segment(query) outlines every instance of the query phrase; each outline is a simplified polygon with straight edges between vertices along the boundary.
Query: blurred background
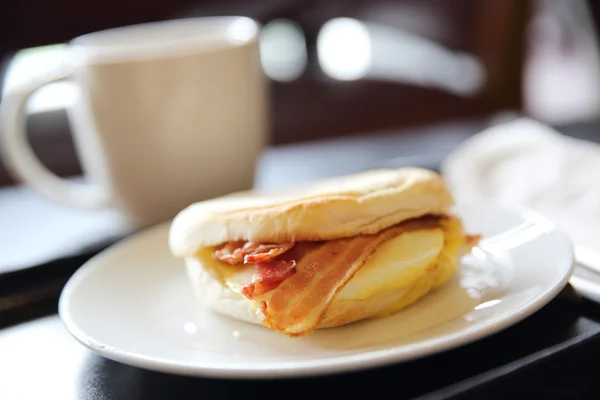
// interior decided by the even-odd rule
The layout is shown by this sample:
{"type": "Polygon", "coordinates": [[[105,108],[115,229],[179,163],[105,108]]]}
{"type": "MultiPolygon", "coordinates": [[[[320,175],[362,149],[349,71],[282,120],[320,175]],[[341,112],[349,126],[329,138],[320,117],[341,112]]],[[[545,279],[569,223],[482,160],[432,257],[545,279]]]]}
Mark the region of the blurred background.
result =
{"type": "MultiPolygon", "coordinates": [[[[99,1],[55,0],[21,0],[0,2],[0,88],[3,92],[27,79],[37,70],[43,70],[62,60],[65,43],[75,36],[102,29],[143,22],[199,16],[240,15],[252,17],[262,23],[261,58],[264,70],[270,80],[272,97],[271,142],[272,146],[332,137],[362,135],[372,132],[508,113],[525,114],[552,125],[599,119],[600,115],[600,60],[596,25],[600,22],[600,4],[592,0],[330,0],[326,1],[308,0],[107,0],[99,1]]],[[[80,171],[64,109],[76,99],[77,89],[67,81],[44,87],[30,100],[28,123],[31,143],[43,162],[61,176],[79,175],[80,171]]],[[[0,186],[13,185],[13,181],[0,164],[0,186]]]]}

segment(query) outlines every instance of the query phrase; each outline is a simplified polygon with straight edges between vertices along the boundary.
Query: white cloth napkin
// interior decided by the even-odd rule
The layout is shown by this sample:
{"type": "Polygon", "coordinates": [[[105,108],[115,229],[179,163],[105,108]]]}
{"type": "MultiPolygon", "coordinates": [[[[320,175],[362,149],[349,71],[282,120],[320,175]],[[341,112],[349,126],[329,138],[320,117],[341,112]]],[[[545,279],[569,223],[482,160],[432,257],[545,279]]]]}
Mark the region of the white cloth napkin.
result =
{"type": "Polygon", "coordinates": [[[600,251],[600,145],[587,141],[567,137],[540,123],[530,119],[524,118],[493,126],[466,140],[448,156],[442,166],[442,173],[458,202],[523,206],[537,211],[551,220],[570,235],[575,244],[586,246],[600,251]]]}

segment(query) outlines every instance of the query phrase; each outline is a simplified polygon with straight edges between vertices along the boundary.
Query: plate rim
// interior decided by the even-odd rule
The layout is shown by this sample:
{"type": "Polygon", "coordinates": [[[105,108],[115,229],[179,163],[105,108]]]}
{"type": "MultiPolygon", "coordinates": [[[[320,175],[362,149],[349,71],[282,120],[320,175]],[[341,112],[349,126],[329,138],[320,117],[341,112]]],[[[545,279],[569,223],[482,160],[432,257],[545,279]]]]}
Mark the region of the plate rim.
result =
{"type": "MultiPolygon", "coordinates": [[[[81,329],[68,309],[68,300],[78,284],[102,265],[102,261],[125,248],[132,242],[141,240],[168,228],[172,221],[167,221],[142,230],[127,237],[110,246],[85,262],[70,278],[61,292],[58,303],[58,314],[64,326],[74,339],[93,352],[108,359],[139,368],[172,374],[213,378],[244,379],[268,379],[295,378],[336,374],[371,369],[409,361],[460,347],[499,332],[523,320],[538,311],[556,297],[567,284],[575,266],[573,242],[568,234],[547,218],[530,209],[519,207],[496,207],[484,207],[514,213],[524,218],[541,220],[550,225],[552,231],[562,237],[570,250],[571,262],[555,281],[545,287],[533,300],[511,313],[493,318],[473,328],[438,337],[431,338],[412,345],[410,351],[402,351],[402,346],[391,347],[318,359],[307,359],[295,361],[279,361],[265,365],[246,363],[232,365],[225,363],[188,363],[174,362],[160,357],[148,356],[98,343],[81,329]]],[[[462,204],[460,208],[474,205],[462,204]]]]}

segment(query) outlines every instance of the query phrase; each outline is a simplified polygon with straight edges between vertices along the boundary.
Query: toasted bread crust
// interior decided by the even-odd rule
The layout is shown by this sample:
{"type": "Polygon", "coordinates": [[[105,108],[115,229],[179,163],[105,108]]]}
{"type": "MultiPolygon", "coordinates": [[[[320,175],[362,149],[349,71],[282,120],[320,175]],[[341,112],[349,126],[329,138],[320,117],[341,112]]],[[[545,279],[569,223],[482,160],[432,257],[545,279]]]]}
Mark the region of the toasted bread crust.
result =
{"type": "Polygon", "coordinates": [[[429,214],[443,215],[453,203],[452,197],[439,175],[433,171],[417,168],[375,170],[353,175],[329,179],[296,187],[291,189],[268,192],[249,191],[236,193],[191,205],[179,213],[174,220],[170,229],[169,244],[174,255],[181,257],[191,256],[200,248],[214,246],[228,241],[243,240],[267,243],[280,243],[295,241],[329,240],[361,234],[371,234],[406,220],[429,214]]]}

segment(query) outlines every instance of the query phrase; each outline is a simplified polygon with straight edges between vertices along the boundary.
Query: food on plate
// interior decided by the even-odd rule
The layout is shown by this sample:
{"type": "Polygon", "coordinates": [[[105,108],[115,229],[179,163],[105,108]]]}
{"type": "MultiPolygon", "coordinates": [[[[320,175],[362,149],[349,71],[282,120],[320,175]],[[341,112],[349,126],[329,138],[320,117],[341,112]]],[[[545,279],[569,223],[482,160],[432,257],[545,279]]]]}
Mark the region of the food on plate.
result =
{"type": "Polygon", "coordinates": [[[290,336],[308,335],[318,329],[334,327],[369,318],[382,317],[398,312],[447,282],[455,273],[461,257],[478,242],[480,236],[465,234],[461,220],[449,211],[454,199],[437,172],[419,168],[374,170],[347,176],[331,178],[281,190],[239,192],[190,205],[176,216],[170,227],[169,246],[175,256],[183,258],[196,294],[202,303],[215,311],[240,320],[262,325],[290,336]]]}

